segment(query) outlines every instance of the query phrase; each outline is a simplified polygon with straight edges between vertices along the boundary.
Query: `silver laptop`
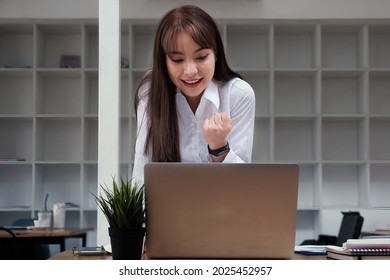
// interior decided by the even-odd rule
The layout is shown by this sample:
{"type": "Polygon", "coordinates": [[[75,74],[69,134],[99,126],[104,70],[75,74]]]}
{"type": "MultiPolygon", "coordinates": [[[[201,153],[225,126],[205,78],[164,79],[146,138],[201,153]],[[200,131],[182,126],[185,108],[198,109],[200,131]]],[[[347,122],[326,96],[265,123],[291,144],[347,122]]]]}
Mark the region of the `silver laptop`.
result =
{"type": "Polygon", "coordinates": [[[294,253],[299,172],[298,164],[228,164],[206,163],[150,163],[144,166],[147,217],[146,224],[146,253],[148,258],[233,259],[287,259],[292,257],[294,253]]]}

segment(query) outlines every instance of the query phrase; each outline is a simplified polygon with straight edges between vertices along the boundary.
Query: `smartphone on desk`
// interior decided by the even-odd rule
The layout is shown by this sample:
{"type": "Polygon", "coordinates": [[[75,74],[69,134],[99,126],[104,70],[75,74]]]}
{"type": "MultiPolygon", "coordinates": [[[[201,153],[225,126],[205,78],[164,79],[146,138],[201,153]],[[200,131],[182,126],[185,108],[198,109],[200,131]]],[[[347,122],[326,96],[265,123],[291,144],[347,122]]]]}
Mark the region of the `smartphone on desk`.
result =
{"type": "Polygon", "coordinates": [[[109,253],[103,248],[105,247],[102,246],[97,246],[95,247],[73,247],[73,254],[76,255],[104,255],[109,253]]]}

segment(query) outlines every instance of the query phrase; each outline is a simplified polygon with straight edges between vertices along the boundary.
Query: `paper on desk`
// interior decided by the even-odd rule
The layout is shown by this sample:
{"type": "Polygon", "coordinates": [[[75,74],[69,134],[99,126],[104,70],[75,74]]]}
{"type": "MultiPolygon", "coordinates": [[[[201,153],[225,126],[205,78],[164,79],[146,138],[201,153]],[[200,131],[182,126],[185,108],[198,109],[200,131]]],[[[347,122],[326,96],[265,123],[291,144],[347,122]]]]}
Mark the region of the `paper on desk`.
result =
{"type": "Polygon", "coordinates": [[[110,244],[106,244],[108,245],[103,245],[103,247],[105,250],[106,251],[109,253],[112,253],[112,249],[110,244]]]}
{"type": "Polygon", "coordinates": [[[295,246],[295,253],[300,254],[326,255],[326,249],[327,245],[298,245],[300,246],[295,246]]]}

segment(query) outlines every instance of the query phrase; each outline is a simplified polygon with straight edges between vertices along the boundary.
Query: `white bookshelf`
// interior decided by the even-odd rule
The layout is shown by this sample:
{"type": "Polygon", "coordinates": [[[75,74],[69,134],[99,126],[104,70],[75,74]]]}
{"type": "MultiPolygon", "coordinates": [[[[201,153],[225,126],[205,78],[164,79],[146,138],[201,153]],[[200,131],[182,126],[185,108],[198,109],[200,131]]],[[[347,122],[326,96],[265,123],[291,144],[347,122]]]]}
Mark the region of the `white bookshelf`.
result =
{"type": "MultiPolygon", "coordinates": [[[[318,234],[337,234],[342,216],[339,211],[360,210],[365,216],[365,226],[382,227],[390,224],[386,219],[390,205],[390,104],[390,22],[354,21],[271,21],[218,21],[230,65],[250,82],[256,92],[256,116],[253,162],[295,162],[300,165],[299,206],[297,226],[297,242],[310,238],[316,238],[318,234]]],[[[98,22],[82,21],[51,20],[46,22],[0,21],[0,159],[0,223],[6,224],[19,217],[33,217],[41,207],[45,193],[49,193],[49,206],[58,201],[72,202],[77,206],[67,210],[67,223],[71,225],[96,227],[96,205],[90,193],[97,191],[98,65],[98,22]],[[65,54],[81,56],[81,67],[73,69],[60,68],[60,57],[65,54]]],[[[135,131],[135,117],[133,105],[133,95],[138,83],[151,64],[155,21],[129,21],[123,20],[121,41],[122,57],[129,59],[129,67],[121,71],[121,176],[131,177],[135,131]]],[[[96,233],[90,233],[89,243],[94,244],[96,233]]]]}

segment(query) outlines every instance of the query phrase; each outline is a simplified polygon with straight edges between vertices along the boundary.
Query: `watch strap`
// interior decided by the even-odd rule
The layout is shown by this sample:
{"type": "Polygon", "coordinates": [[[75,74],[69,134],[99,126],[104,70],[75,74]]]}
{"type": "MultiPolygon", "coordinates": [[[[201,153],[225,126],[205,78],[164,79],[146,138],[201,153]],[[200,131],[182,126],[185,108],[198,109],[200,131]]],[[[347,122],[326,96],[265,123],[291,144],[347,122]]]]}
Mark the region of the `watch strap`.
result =
{"type": "Polygon", "coordinates": [[[230,151],[230,147],[228,141],[227,144],[224,146],[218,149],[214,150],[210,149],[209,144],[208,146],[208,150],[209,154],[213,156],[218,157],[227,153],[230,151]]]}

